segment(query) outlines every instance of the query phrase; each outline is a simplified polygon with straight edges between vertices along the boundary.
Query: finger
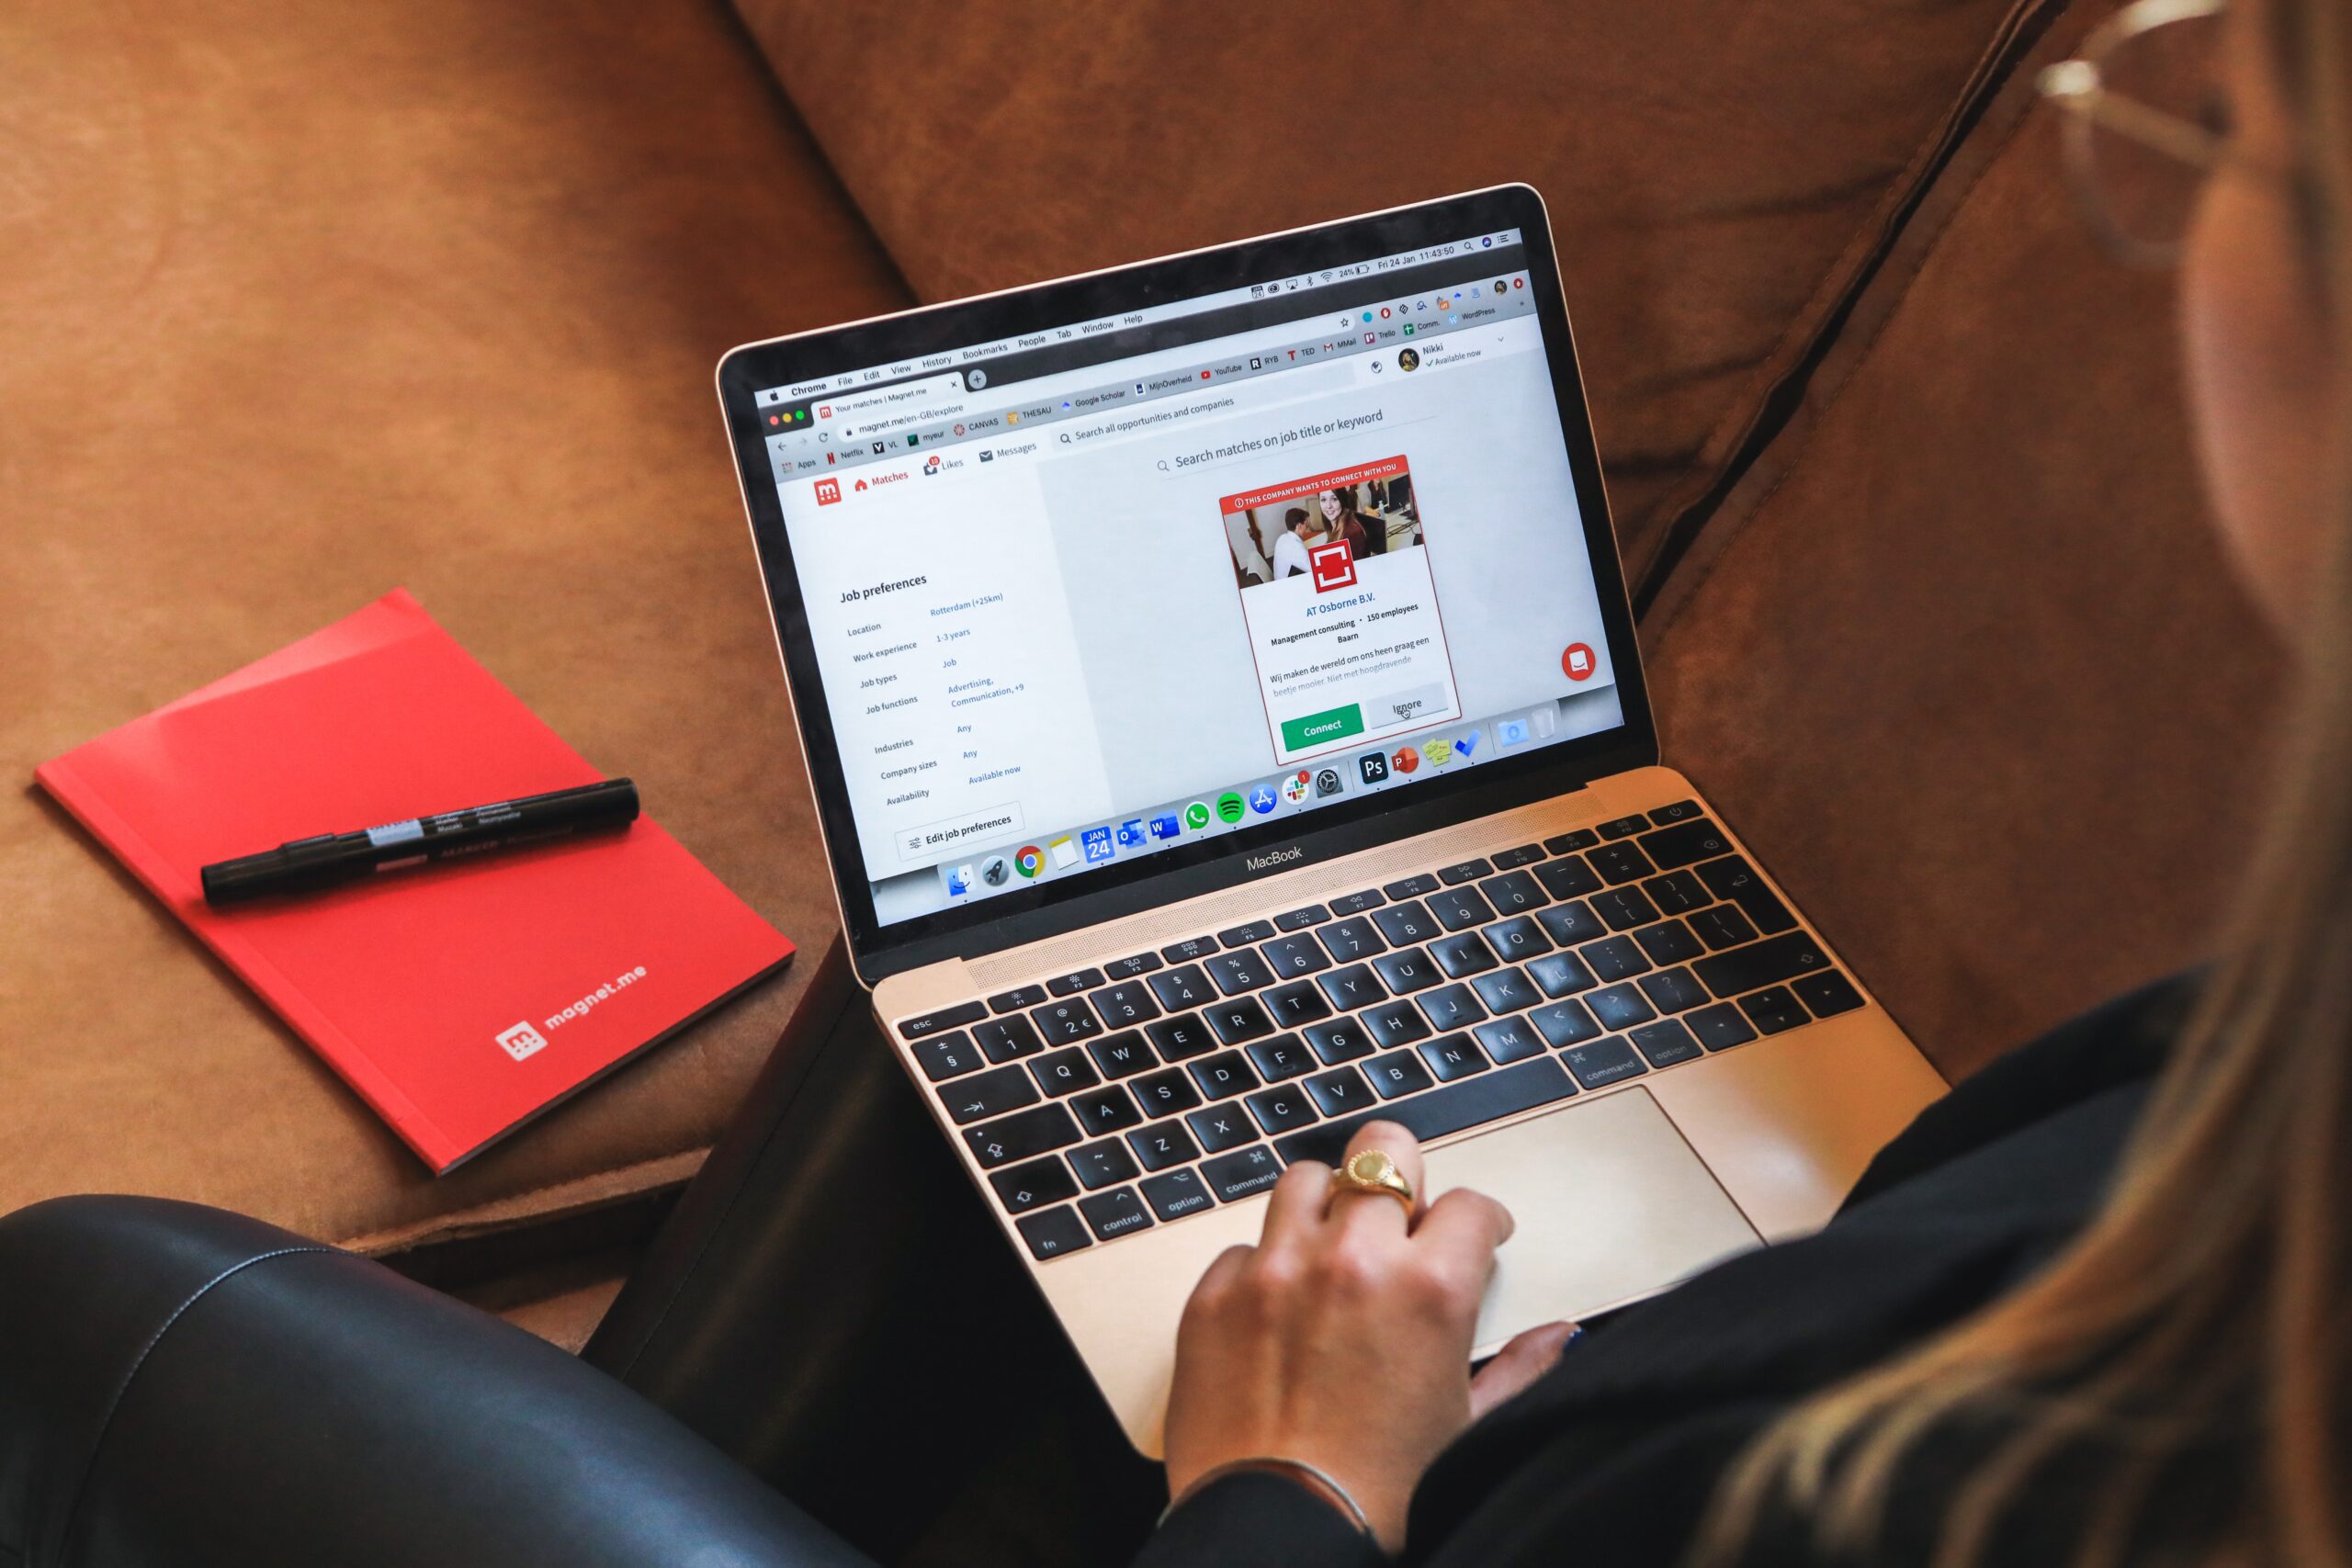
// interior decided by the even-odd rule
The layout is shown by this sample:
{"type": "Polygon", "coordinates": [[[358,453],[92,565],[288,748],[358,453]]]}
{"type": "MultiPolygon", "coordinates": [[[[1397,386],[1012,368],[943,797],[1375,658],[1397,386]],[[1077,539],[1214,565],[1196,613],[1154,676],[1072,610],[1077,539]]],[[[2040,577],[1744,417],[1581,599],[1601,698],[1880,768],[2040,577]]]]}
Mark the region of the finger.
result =
{"type": "Polygon", "coordinates": [[[1417,1248],[1466,1288],[1482,1289],[1492,1272],[1494,1253],[1514,1233],[1515,1222],[1506,1208],[1497,1200],[1469,1188],[1453,1188],[1440,1196],[1415,1229],[1413,1238],[1417,1248]]]}
{"type": "Polygon", "coordinates": [[[1183,1341],[1198,1331],[1194,1326],[1204,1314],[1213,1313],[1230,1292],[1256,1249],[1249,1245],[1235,1245],[1225,1249],[1215,1258],[1195,1283],[1179,1325],[1180,1350],[1183,1341]]]}
{"type": "Polygon", "coordinates": [[[1348,1143],[1345,1157],[1350,1159],[1367,1149],[1377,1148],[1387,1154],[1414,1193],[1413,1214],[1408,1215],[1405,1205],[1387,1194],[1351,1192],[1335,1185],[1331,1190],[1329,1213],[1339,1234],[1403,1235],[1420,1213],[1424,1166],[1419,1142],[1408,1130],[1392,1121],[1375,1120],[1360,1127],[1348,1143]]]}
{"type": "Polygon", "coordinates": [[[1260,1245],[1270,1247],[1295,1246],[1322,1226],[1331,1189],[1331,1168],[1316,1160],[1300,1160],[1283,1172],[1271,1194],[1260,1245]]]}
{"type": "Polygon", "coordinates": [[[1540,1325],[1514,1337],[1472,1379],[1470,1393],[1472,1421],[1481,1419],[1490,1410],[1521,1392],[1555,1365],[1563,1348],[1578,1330],[1575,1324],[1561,1322],[1540,1325]]]}

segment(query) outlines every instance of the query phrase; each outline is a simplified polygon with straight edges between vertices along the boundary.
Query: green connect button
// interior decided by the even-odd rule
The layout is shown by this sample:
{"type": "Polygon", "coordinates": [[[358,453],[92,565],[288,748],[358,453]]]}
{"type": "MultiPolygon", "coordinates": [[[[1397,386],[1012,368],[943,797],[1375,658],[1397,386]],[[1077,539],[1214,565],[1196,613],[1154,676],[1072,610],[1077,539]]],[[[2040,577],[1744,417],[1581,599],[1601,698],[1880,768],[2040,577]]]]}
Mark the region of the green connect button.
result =
{"type": "Polygon", "coordinates": [[[1343,739],[1363,733],[1365,728],[1360,705],[1351,705],[1283,722],[1281,728],[1285,750],[1297,751],[1343,739]]]}

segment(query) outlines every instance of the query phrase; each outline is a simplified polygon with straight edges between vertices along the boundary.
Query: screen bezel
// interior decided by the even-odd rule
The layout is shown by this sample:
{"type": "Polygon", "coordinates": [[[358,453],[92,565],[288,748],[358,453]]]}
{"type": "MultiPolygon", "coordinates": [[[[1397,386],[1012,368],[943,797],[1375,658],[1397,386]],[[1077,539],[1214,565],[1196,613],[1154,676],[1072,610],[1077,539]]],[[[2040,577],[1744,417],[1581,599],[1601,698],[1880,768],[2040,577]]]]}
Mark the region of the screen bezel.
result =
{"type": "Polygon", "coordinates": [[[854,970],[864,983],[942,960],[997,952],[1251,880],[1246,857],[1277,847],[1302,851],[1281,864],[1283,871],[1572,791],[1593,779],[1657,761],[1657,739],[1545,210],[1531,186],[1510,185],[740,347],[721,360],[716,376],[854,970]],[[1341,800],[1302,818],[1277,818],[1099,869],[886,925],[878,923],[755,399],[760,390],[1112,315],[1514,227],[1520,229],[1623,719],[1618,727],[1401,788],[1341,800]]]}

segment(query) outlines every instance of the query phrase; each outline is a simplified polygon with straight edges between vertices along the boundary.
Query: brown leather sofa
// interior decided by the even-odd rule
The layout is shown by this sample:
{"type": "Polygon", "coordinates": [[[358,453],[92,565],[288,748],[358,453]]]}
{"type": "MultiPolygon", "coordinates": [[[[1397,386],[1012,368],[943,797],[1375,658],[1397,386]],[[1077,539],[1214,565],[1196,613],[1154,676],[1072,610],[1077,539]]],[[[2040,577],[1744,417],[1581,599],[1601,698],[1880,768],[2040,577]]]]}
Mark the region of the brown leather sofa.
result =
{"type": "Polygon", "coordinates": [[[2106,993],[2193,957],[2238,848],[2276,664],[2201,524],[2169,347],[2167,281],[2109,265],[2074,220],[2030,81],[2109,7],[2059,0],[1549,5],[900,4],[882,12],[805,0],[676,0],[618,8],[499,0],[350,7],[189,0],[171,7],[23,6],[0,14],[0,758],[17,779],[0,820],[0,1211],[68,1190],[147,1191],[228,1206],[409,1266],[575,1345],[610,1298],[657,1203],[693,1174],[772,1046],[793,1049],[854,1000],[709,380],[735,342],[1504,180],[1530,180],[1549,200],[1667,741],[1950,1077],[2106,993]],[[30,781],[32,765],[401,585],[599,766],[639,779],[650,811],[802,948],[789,971],[453,1176],[437,1181],[30,781]]]}

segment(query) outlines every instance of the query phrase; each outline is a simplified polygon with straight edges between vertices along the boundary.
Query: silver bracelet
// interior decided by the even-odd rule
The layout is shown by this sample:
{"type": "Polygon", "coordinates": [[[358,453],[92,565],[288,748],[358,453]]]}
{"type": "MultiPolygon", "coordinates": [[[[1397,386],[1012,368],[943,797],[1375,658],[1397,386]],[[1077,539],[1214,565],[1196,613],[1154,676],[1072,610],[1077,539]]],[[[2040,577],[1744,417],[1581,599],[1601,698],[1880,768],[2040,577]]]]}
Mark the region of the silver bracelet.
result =
{"type": "Polygon", "coordinates": [[[1322,1469],[1302,1461],[1276,1456],[1256,1456],[1224,1462],[1196,1477],[1163,1511],[1155,1526],[1161,1525],[1181,1506],[1212,1484],[1230,1474],[1250,1471],[1289,1474],[1306,1483],[1308,1491],[1323,1493],[1327,1500],[1345,1513],[1355,1529],[1368,1540],[1375,1537],[1365,1512],[1342,1484],[1322,1469]]]}

